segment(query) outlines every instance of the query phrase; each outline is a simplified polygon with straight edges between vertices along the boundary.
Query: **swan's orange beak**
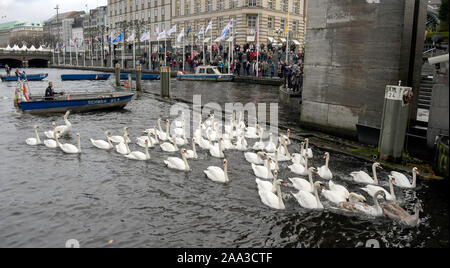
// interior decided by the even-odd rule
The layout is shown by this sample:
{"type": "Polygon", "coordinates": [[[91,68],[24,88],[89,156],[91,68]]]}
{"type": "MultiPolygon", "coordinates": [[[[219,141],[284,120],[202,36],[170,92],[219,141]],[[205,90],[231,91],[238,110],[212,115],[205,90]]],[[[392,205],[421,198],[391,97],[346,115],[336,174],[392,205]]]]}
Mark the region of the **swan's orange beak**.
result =
{"type": "Polygon", "coordinates": [[[328,157],[325,155],[324,154],[323,159],[326,159],[328,157]]]}
{"type": "Polygon", "coordinates": [[[379,169],[383,169],[383,167],[382,166],[378,166],[379,169]]]}
{"type": "Polygon", "coordinates": [[[416,174],[419,175],[419,171],[417,170],[416,169],[416,174]]]}
{"type": "Polygon", "coordinates": [[[366,206],[367,208],[368,204],[365,200],[364,202],[364,206],[366,206]]]}
{"type": "Polygon", "coordinates": [[[280,184],[284,187],[287,187],[287,184],[285,183],[280,184]]]}
{"type": "Polygon", "coordinates": [[[396,183],[396,179],[394,178],[392,178],[392,182],[395,183],[396,183]]]}
{"type": "Polygon", "coordinates": [[[321,187],[321,189],[326,190],[326,187],[324,185],[320,185],[321,187]]]}

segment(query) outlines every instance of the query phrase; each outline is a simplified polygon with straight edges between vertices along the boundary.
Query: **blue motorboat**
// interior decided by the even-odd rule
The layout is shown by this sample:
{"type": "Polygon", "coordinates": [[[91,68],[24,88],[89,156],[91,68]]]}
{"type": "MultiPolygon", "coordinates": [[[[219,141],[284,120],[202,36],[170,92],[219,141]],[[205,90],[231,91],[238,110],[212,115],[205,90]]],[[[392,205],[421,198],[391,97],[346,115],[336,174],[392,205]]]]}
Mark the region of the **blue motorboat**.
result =
{"type": "Polygon", "coordinates": [[[0,77],[2,81],[7,82],[14,82],[19,80],[20,77],[20,81],[21,80],[34,81],[41,81],[48,77],[48,73],[44,74],[31,74],[27,75],[21,74],[21,76],[19,77],[15,76],[2,76],[0,77]]]}
{"type": "Polygon", "coordinates": [[[198,66],[196,69],[196,73],[194,74],[185,74],[181,72],[178,73],[177,78],[179,80],[201,81],[206,81],[225,82],[229,82],[233,80],[234,76],[231,74],[222,74],[218,69],[216,66],[198,66]]]}
{"type": "MultiPolygon", "coordinates": [[[[141,80],[158,80],[160,79],[160,75],[158,74],[141,74],[141,80]]],[[[129,74],[123,73],[120,74],[120,79],[123,80],[128,80],[128,78],[129,74]]],[[[131,75],[133,80],[136,80],[136,74],[133,74],[131,75]]]]}
{"type": "Polygon", "coordinates": [[[69,74],[61,75],[61,79],[64,81],[71,81],[90,80],[108,80],[110,76],[110,74],[100,74],[96,73],[98,74],[69,74]]]}
{"type": "Polygon", "coordinates": [[[15,93],[14,101],[17,108],[24,113],[37,114],[62,113],[67,111],[80,112],[86,112],[98,110],[115,109],[122,109],[129,103],[134,95],[134,93],[124,92],[113,92],[91,93],[80,93],[68,94],[68,93],[49,99],[44,96],[30,95],[25,95],[23,90],[17,89],[15,93]]]}

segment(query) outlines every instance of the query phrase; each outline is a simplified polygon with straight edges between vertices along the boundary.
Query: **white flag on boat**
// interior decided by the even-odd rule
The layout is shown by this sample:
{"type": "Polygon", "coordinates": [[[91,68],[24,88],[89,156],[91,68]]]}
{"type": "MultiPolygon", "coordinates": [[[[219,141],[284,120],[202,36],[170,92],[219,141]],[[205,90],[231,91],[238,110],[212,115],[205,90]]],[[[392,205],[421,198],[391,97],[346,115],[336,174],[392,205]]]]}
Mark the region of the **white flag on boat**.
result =
{"type": "Polygon", "coordinates": [[[179,34],[177,38],[177,40],[180,44],[181,43],[183,38],[184,38],[184,32],[185,34],[184,27],[179,34]]]}

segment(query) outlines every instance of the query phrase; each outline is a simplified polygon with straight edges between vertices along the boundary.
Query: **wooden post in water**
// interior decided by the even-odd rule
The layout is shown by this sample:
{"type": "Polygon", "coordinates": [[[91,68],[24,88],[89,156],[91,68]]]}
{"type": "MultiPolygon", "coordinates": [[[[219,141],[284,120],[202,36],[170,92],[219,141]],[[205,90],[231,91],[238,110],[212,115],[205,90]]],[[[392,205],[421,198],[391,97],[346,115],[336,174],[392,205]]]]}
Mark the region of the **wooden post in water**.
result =
{"type": "Polygon", "coordinates": [[[116,86],[120,86],[120,68],[121,66],[118,62],[115,67],[116,84],[116,86]]]}
{"type": "Polygon", "coordinates": [[[142,68],[140,65],[136,67],[136,90],[138,91],[142,91],[142,83],[141,76],[142,72],[142,68]]]}
{"type": "Polygon", "coordinates": [[[161,84],[161,97],[166,98],[170,98],[170,76],[171,72],[170,68],[171,67],[165,66],[161,68],[160,76],[161,84]]]}

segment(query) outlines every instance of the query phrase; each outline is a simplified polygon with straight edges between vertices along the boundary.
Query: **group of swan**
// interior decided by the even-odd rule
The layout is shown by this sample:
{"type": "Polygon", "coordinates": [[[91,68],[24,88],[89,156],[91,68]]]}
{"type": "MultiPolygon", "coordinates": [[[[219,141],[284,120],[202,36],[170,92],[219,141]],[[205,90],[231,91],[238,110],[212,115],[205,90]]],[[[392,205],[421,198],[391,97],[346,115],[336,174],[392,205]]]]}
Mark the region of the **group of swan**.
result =
{"type": "MultiPolygon", "coordinates": [[[[131,151],[129,145],[131,141],[128,127],[123,128],[123,136],[113,136],[111,132],[104,132],[106,140],[89,139],[94,147],[103,150],[114,150],[128,159],[142,161],[151,160],[149,149],[159,146],[163,152],[173,153],[180,152],[182,158],[174,157],[168,157],[164,162],[168,168],[187,172],[191,170],[187,159],[198,159],[196,144],[202,150],[208,151],[211,157],[223,159],[223,167],[210,166],[204,172],[205,176],[212,181],[227,184],[231,181],[228,176],[228,162],[225,158],[225,150],[232,150],[244,151],[245,160],[249,162],[256,177],[256,182],[259,195],[263,204],[275,209],[286,209],[283,201],[281,187],[286,185],[283,180],[279,179],[280,163],[285,162],[293,162],[287,168],[294,174],[300,176],[308,176],[308,180],[298,177],[288,178],[298,193],[290,192],[300,206],[307,209],[323,209],[319,194],[321,188],[321,195],[339,208],[349,211],[362,213],[374,216],[385,215],[393,219],[402,220],[402,222],[414,224],[416,217],[410,215],[394,203],[379,203],[379,199],[383,198],[390,201],[396,201],[394,186],[405,188],[416,188],[417,167],[413,169],[413,182],[411,183],[405,175],[394,171],[389,175],[389,192],[379,186],[376,170],[383,167],[378,163],[373,163],[372,168],[373,177],[362,171],[353,172],[349,174],[356,183],[367,184],[361,189],[373,198],[374,206],[368,206],[365,197],[356,193],[351,193],[343,186],[332,181],[333,174],[329,167],[330,155],[327,151],[324,155],[325,165],[316,169],[308,166],[309,162],[313,157],[313,152],[309,145],[309,138],[300,144],[300,153],[290,154],[288,147],[291,143],[289,129],[285,135],[278,135],[278,147],[274,142],[272,133],[268,134],[269,140],[267,144],[263,141],[264,129],[258,125],[257,120],[253,127],[246,127],[240,114],[238,121],[234,113],[232,118],[225,125],[225,133],[221,134],[222,127],[212,115],[196,129],[192,141],[192,151],[181,147],[190,145],[186,137],[184,116],[173,122],[174,129],[170,129],[170,121],[166,120],[166,128],[164,132],[161,126],[162,119],[158,119],[157,124],[154,128],[145,130],[145,136],[136,138],[136,143],[139,147],[143,147],[145,151],[131,151]],[[313,181],[313,174],[318,175],[321,179],[328,180],[328,189],[322,181],[313,181]],[[249,146],[247,139],[257,139],[253,146],[249,146]]],[[[68,119],[70,112],[66,112],[64,119],[66,125],[57,127],[55,123],[52,124],[53,130],[44,133],[50,139],[43,142],[49,148],[59,148],[64,152],[70,154],[81,154],[80,135],[77,133],[77,146],[70,144],[61,144],[58,139],[71,134],[72,126],[68,119]]],[[[39,126],[34,126],[36,138],[27,138],[26,143],[31,146],[42,144],[38,134],[39,126]]]]}

